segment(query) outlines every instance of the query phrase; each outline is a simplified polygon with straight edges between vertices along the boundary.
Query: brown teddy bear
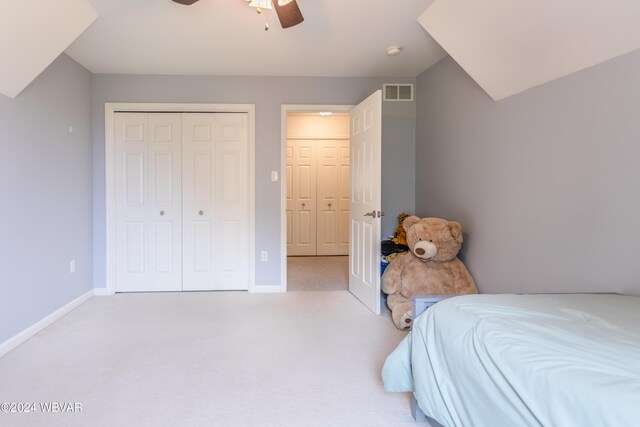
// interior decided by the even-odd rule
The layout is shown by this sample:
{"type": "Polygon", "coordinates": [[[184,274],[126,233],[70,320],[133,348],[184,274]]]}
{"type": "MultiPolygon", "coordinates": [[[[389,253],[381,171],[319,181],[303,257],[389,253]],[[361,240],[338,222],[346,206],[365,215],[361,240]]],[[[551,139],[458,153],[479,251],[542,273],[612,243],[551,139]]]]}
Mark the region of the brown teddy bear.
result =
{"type": "Polygon", "coordinates": [[[474,280],[462,262],[456,257],[463,241],[460,223],[437,218],[419,218],[411,215],[403,221],[403,227],[406,231],[410,252],[389,264],[382,277],[382,290],[388,294],[387,304],[392,313],[392,318],[398,329],[410,330],[413,321],[410,298],[415,295],[435,295],[474,294],[478,293],[474,280]]]}

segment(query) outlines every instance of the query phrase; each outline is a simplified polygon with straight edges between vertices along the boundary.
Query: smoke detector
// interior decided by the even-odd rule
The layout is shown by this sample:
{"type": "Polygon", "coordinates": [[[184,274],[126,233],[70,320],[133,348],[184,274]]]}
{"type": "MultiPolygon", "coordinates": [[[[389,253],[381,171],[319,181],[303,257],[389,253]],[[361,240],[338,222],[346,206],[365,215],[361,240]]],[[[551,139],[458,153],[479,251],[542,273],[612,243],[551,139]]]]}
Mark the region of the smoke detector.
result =
{"type": "Polygon", "coordinates": [[[400,53],[402,49],[402,47],[400,46],[391,46],[387,48],[386,51],[387,56],[398,56],[400,53]]]}

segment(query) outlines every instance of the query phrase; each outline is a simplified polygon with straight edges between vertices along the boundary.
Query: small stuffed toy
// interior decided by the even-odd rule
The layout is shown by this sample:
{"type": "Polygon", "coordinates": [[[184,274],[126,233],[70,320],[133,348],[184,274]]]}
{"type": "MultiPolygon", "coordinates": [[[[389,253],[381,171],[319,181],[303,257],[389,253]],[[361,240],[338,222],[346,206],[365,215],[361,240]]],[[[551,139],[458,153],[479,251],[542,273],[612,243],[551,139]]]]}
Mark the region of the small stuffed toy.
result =
{"type": "Polygon", "coordinates": [[[382,290],[388,294],[387,304],[392,313],[392,318],[397,328],[404,330],[411,329],[413,320],[410,298],[415,295],[432,295],[477,294],[478,292],[474,281],[467,269],[457,256],[463,241],[460,223],[437,218],[421,218],[410,216],[403,220],[403,226],[406,231],[407,243],[410,249],[409,253],[391,262],[382,275],[382,290]]]}
{"type": "Polygon", "coordinates": [[[398,227],[394,231],[394,235],[392,240],[395,244],[400,245],[406,246],[407,244],[406,236],[406,232],[403,226],[403,223],[406,218],[410,216],[409,214],[405,213],[401,213],[398,217],[398,227]]]}

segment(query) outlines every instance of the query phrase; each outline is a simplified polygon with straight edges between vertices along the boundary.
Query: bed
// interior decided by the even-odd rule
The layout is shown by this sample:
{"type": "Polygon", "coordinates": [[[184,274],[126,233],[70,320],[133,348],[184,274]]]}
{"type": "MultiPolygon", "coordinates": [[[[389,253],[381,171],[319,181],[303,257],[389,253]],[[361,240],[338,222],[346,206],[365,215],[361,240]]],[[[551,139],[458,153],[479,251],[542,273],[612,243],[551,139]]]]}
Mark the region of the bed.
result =
{"type": "Polygon", "coordinates": [[[418,419],[422,410],[434,425],[474,427],[517,426],[558,426],[565,427],[612,426],[619,427],[640,425],[640,298],[609,294],[560,294],[556,295],[468,295],[441,300],[416,319],[412,330],[387,359],[382,372],[385,390],[395,392],[414,392],[418,419]]]}

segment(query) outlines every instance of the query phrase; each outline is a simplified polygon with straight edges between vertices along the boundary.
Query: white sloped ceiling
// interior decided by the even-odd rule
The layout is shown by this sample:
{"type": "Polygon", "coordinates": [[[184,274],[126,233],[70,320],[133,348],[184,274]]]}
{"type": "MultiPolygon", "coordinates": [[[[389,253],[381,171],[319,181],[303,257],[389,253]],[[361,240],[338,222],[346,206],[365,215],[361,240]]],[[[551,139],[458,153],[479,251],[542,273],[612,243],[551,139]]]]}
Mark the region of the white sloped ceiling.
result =
{"type": "Polygon", "coordinates": [[[417,19],[428,32],[493,99],[498,100],[640,48],[640,0],[437,0],[417,19]]]}
{"type": "Polygon", "coordinates": [[[0,5],[0,93],[10,97],[15,97],[25,88],[73,42],[97,17],[96,11],[88,0],[1,0],[0,5]]]}

